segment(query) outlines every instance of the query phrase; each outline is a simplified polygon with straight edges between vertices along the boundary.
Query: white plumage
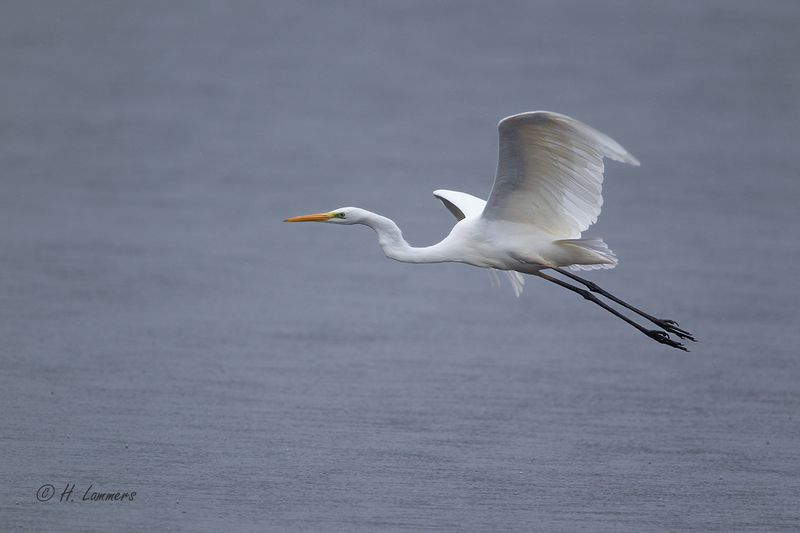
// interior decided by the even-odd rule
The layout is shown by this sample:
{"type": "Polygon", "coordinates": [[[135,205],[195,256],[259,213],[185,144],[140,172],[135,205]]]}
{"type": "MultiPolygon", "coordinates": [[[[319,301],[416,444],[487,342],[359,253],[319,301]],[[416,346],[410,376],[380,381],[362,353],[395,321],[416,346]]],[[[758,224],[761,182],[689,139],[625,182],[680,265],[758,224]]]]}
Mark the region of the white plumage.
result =
{"type": "Polygon", "coordinates": [[[602,208],[603,157],[639,166],[639,161],[611,138],[576,120],[560,114],[547,112],[530,112],[507,117],[497,124],[500,136],[498,165],[494,185],[483,214],[486,219],[510,221],[527,224],[561,239],[577,239],[597,218],[602,208]]]}
{"type": "Polygon", "coordinates": [[[405,240],[399,227],[390,219],[360,208],[344,207],[330,212],[291,218],[287,222],[310,221],[367,225],[377,233],[380,246],[388,257],[399,261],[415,263],[460,262],[480,267],[506,271],[516,296],[520,296],[524,283],[523,274],[532,274],[565,287],[598,304],[658,341],[685,350],[680,343],[669,338],[668,332],[685,339],[695,340],[672,321],[657,319],[612,296],[592,283],[566,271],[563,267],[575,269],[613,268],[618,260],[601,238],[582,238],[582,233],[596,221],[602,207],[603,157],[635,165],[640,162],[613,139],[581,122],[561,114],[544,111],[536,111],[509,116],[499,122],[499,157],[494,185],[487,201],[466,193],[438,189],[434,193],[458,220],[448,236],[438,243],[427,247],[412,247],[405,240]],[[591,293],[598,293],[646,318],[664,330],[647,330],[599,300],[591,293]],[[547,269],[552,269],[586,286],[589,290],[576,287],[542,272],[547,269]]]}

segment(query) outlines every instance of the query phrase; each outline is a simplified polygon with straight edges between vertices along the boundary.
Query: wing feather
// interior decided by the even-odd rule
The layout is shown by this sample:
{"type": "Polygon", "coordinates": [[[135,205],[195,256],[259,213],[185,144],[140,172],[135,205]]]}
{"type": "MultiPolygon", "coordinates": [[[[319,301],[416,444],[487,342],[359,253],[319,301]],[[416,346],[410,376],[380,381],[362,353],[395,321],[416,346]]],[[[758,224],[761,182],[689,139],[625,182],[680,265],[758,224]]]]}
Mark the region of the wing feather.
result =
{"type": "Polygon", "coordinates": [[[439,190],[432,192],[458,220],[471,217],[479,217],[483,211],[486,201],[472,195],[458,191],[444,190],[439,190]]]}
{"type": "Polygon", "coordinates": [[[636,165],[638,161],[613,139],[587,125],[564,115],[543,111],[536,111],[507,117],[498,123],[499,137],[499,158],[495,183],[482,215],[488,220],[504,220],[531,225],[558,238],[575,238],[597,220],[602,206],[603,157],[636,165]]]}

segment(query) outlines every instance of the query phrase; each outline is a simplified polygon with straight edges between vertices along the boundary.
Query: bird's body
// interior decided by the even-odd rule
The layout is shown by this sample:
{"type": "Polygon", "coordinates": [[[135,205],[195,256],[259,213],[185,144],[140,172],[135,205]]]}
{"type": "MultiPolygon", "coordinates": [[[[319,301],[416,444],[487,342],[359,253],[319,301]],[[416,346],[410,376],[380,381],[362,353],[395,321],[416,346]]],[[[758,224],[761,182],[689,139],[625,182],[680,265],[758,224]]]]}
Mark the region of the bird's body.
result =
{"type": "Polygon", "coordinates": [[[391,219],[360,208],[345,207],[330,212],[291,218],[286,222],[312,221],[367,225],[373,229],[386,256],[397,261],[412,263],[459,262],[479,267],[506,271],[518,297],[525,281],[521,274],[532,274],[560,285],[603,307],[657,341],[685,350],[682,344],[669,338],[668,331],[683,339],[695,339],[673,321],[656,319],[602,290],[595,284],[568,272],[564,268],[578,269],[613,268],[618,260],[601,238],[581,238],[582,232],[595,222],[602,206],[603,157],[637,165],[638,161],[611,138],[578,121],[556,113],[540,111],[508,116],[498,124],[500,136],[499,158],[495,182],[488,200],[457,191],[438,190],[433,193],[459,220],[448,235],[439,243],[425,247],[413,247],[406,242],[399,227],[391,219]],[[598,299],[593,293],[600,294],[648,319],[664,330],[648,330],[598,299]],[[552,269],[586,286],[587,291],[544,273],[545,269],[552,269]]]}
{"type": "Polygon", "coordinates": [[[373,228],[378,235],[379,243],[387,257],[403,262],[420,263],[458,262],[480,267],[529,273],[546,268],[577,266],[586,267],[611,267],[617,263],[611,256],[592,249],[589,244],[599,242],[593,239],[556,239],[544,232],[532,231],[529,226],[515,222],[487,220],[481,217],[465,218],[457,222],[449,234],[439,243],[426,247],[413,247],[406,242],[399,227],[390,219],[364,210],[350,208],[349,217],[359,217],[359,223],[373,228]]]}

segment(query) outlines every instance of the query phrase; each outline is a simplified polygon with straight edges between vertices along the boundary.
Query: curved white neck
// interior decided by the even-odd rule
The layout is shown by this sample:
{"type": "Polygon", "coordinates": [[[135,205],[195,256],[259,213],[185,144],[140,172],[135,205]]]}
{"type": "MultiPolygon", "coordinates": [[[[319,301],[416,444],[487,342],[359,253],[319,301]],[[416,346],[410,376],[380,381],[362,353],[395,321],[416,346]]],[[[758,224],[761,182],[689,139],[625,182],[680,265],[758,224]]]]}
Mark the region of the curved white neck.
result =
{"type": "Polygon", "coordinates": [[[454,261],[443,252],[443,242],[427,247],[411,247],[403,237],[402,232],[395,222],[386,217],[374,213],[370,213],[361,223],[372,228],[378,236],[379,244],[387,257],[401,262],[422,263],[432,263],[454,261]]]}

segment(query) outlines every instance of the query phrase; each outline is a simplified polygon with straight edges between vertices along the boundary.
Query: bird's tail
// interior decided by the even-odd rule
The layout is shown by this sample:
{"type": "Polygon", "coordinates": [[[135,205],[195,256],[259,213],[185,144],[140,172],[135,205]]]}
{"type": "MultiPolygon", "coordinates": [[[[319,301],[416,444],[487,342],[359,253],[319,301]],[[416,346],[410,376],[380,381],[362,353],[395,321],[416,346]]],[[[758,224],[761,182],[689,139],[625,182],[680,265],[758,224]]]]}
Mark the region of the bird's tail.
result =
{"type": "Polygon", "coordinates": [[[598,238],[590,238],[586,239],[566,239],[555,241],[557,244],[580,249],[583,253],[577,262],[567,266],[573,270],[583,270],[606,269],[614,268],[618,262],[617,258],[602,239],[598,238]]]}

